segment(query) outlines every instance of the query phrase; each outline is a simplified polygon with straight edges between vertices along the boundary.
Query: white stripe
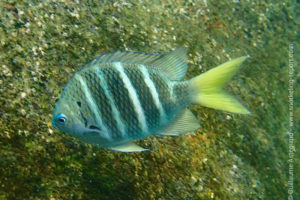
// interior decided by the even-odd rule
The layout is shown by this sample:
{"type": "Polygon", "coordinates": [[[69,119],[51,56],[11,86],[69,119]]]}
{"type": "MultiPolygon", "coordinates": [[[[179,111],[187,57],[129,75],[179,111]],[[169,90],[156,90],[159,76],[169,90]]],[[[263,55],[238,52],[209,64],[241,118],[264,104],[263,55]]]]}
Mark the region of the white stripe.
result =
{"type": "Polygon", "coordinates": [[[120,75],[125,87],[128,91],[129,92],[129,96],[131,99],[135,109],[138,119],[143,131],[147,133],[148,131],[148,129],[145,117],[144,112],[140,103],[137,95],[135,90],[126,74],[125,73],[123,67],[120,62],[115,62],[114,64],[115,68],[119,71],[120,75]]]}
{"type": "Polygon", "coordinates": [[[110,92],[109,92],[107,83],[104,77],[101,74],[103,73],[98,69],[96,69],[96,74],[100,81],[100,85],[103,87],[105,96],[107,97],[111,106],[113,115],[117,123],[118,129],[121,133],[123,137],[124,136],[126,132],[125,126],[123,122],[122,121],[121,116],[118,110],[110,92]]]}
{"type": "Polygon", "coordinates": [[[76,118],[76,121],[80,121],[80,119],[76,116],[78,116],[74,111],[74,109],[70,109],[69,104],[67,103],[63,105],[66,106],[66,111],[67,109],[70,113],[69,112],[70,116],[74,116],[72,117],[76,118]]]}
{"type": "Polygon", "coordinates": [[[164,120],[166,115],[161,103],[159,99],[159,95],[153,82],[150,78],[150,76],[147,69],[144,65],[139,65],[140,68],[144,78],[144,80],[149,89],[155,104],[160,113],[161,119],[161,123],[164,120]]]}
{"type": "Polygon", "coordinates": [[[98,125],[102,128],[104,133],[107,138],[110,138],[108,131],[103,122],[97,106],[95,102],[94,101],[93,97],[92,97],[89,89],[87,85],[80,75],[78,74],[75,75],[75,76],[77,80],[79,80],[81,84],[82,89],[84,93],[88,104],[90,108],[94,115],[97,125],[98,125]]]}
{"type": "Polygon", "coordinates": [[[177,102],[176,101],[176,99],[174,93],[174,82],[169,82],[171,83],[167,83],[167,84],[169,88],[171,101],[173,103],[177,102]]]}

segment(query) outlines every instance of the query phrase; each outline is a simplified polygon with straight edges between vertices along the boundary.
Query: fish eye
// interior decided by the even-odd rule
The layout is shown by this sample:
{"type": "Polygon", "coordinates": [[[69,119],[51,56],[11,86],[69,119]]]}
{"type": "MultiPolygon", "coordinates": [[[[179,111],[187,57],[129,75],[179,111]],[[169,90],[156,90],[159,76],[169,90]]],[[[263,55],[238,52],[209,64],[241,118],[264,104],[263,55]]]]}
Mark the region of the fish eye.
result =
{"type": "Polygon", "coordinates": [[[56,118],[59,123],[64,124],[66,123],[67,119],[67,118],[64,114],[60,113],[59,113],[56,118]]]}

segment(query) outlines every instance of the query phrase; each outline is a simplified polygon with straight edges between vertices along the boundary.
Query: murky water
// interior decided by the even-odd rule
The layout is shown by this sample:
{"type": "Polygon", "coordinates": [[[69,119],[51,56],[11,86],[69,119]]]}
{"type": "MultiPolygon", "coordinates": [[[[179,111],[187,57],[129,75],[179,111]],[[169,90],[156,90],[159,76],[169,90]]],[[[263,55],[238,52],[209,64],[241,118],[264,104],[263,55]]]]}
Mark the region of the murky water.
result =
{"type": "Polygon", "coordinates": [[[166,199],[299,199],[299,153],[293,148],[298,146],[300,113],[299,109],[299,54],[296,49],[299,45],[299,3],[295,1],[278,2],[274,1],[159,1],[155,0],[109,1],[104,0],[62,1],[55,0],[37,1],[30,0],[20,1],[11,1],[1,0],[0,6],[0,199],[166,199]],[[242,115],[229,113],[199,106],[189,107],[200,122],[201,128],[194,132],[176,137],[151,137],[135,143],[151,150],[139,153],[120,153],[89,145],[54,129],[50,123],[54,106],[64,86],[74,73],[84,64],[100,54],[118,49],[157,53],[163,53],[184,45],[188,50],[189,69],[185,79],[189,79],[233,58],[249,55],[250,57],[225,89],[234,95],[251,111],[252,115],[242,115]]]}

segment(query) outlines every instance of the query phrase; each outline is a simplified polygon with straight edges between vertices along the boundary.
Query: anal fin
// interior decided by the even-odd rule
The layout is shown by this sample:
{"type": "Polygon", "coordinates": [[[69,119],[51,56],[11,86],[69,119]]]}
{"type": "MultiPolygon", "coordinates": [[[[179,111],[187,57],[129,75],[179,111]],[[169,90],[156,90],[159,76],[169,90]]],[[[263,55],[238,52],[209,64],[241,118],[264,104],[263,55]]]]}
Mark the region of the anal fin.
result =
{"type": "Polygon", "coordinates": [[[176,118],[173,122],[164,129],[160,135],[173,136],[177,136],[188,132],[192,132],[199,128],[200,128],[200,126],[199,122],[190,110],[186,109],[184,109],[176,118]]]}
{"type": "Polygon", "coordinates": [[[123,144],[118,146],[110,147],[109,149],[116,151],[123,152],[137,152],[148,151],[148,149],[145,149],[133,143],[128,142],[128,143],[123,144]]]}

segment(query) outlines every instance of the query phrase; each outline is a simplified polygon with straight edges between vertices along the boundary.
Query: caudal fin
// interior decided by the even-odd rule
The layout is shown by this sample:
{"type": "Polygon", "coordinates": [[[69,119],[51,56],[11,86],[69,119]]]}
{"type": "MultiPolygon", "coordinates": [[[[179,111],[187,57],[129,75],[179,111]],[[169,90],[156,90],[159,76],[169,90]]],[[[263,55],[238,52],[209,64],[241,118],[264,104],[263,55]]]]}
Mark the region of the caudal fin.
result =
{"type": "Polygon", "coordinates": [[[225,92],[222,88],[225,83],[229,81],[231,78],[237,71],[242,62],[247,58],[247,56],[243,56],[229,61],[198,76],[190,80],[190,84],[191,83],[190,87],[192,94],[192,102],[203,106],[212,108],[231,112],[235,113],[248,114],[250,113],[248,109],[243,106],[239,101],[229,94],[225,92]]]}

